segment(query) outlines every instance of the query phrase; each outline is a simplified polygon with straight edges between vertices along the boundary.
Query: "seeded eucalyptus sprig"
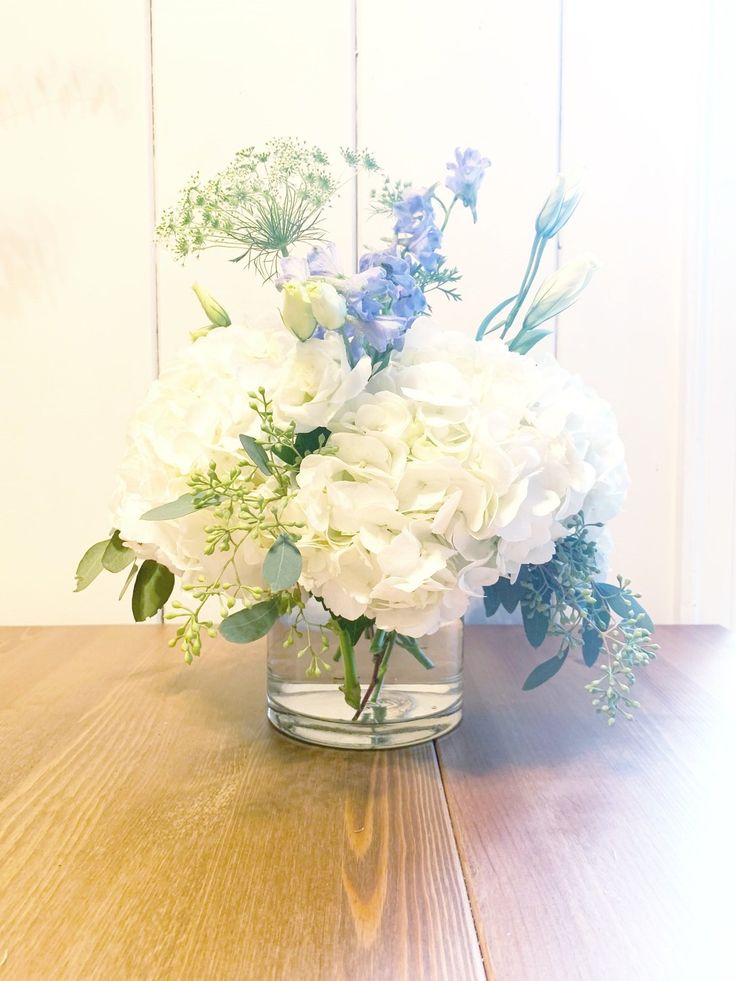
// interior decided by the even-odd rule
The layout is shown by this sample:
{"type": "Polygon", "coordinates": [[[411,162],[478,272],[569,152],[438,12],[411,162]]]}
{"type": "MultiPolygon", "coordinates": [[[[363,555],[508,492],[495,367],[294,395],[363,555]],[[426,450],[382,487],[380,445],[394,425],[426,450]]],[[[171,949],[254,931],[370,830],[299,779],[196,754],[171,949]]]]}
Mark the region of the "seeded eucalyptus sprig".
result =
{"type": "MultiPolygon", "coordinates": [[[[202,181],[197,173],[183,190],[177,207],[164,212],[157,229],[158,236],[182,259],[207,249],[221,247],[236,249],[239,253],[232,261],[243,261],[268,279],[274,274],[278,257],[285,256],[296,243],[314,243],[324,238],[322,224],[323,212],[339,191],[340,182],[334,174],[327,156],[322,150],[297,139],[272,139],[261,150],[251,147],[240,150],[229,165],[209,180],[202,181]]],[[[342,158],[348,166],[376,170],[378,165],[368,152],[343,149],[342,158]]]]}
{"type": "Polygon", "coordinates": [[[569,655],[579,649],[585,663],[592,668],[600,659],[603,664],[603,674],[585,687],[593,696],[593,706],[613,724],[619,713],[629,720],[638,703],[629,692],[635,681],[634,669],[648,664],[655,656],[656,646],[652,641],[653,622],[629,587],[630,583],[620,577],[616,585],[599,581],[599,571],[595,544],[589,537],[583,515],[579,514],[570,520],[570,534],[558,541],[553,559],[542,565],[524,565],[514,584],[504,578],[484,590],[486,614],[492,616],[501,605],[510,613],[520,606],[527,639],[534,648],[539,647],[548,636],[560,639],[556,654],[536,667],[525,681],[524,690],[536,688],[557,674],[569,655]]]}

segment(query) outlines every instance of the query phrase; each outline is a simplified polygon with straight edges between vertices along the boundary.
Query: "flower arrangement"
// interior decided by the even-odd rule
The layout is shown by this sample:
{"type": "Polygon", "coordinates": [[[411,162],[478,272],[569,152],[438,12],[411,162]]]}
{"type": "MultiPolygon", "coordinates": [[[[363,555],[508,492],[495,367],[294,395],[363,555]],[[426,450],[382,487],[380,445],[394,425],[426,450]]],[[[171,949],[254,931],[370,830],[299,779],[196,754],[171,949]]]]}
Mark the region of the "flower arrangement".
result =
{"type": "Polygon", "coordinates": [[[380,685],[389,657],[412,657],[432,670],[418,640],[465,615],[472,597],[483,598],[487,614],[519,608],[528,640],[535,648],[552,635],[558,649],[525,680],[527,690],[551,678],[576,650],[599,676],[587,686],[597,710],[612,723],[620,714],[631,717],[633,670],[654,657],[650,620],[627,581],[603,582],[600,571],[605,524],[620,510],[628,481],[622,447],[610,407],[535,345],[551,332],[550,321],[579,297],[597,266],[584,257],[552,273],[532,294],[545,248],[576,210],[579,187],[561,175],[537,216],[528,264],[517,291],[493,307],[474,334],[448,328],[430,306],[440,297],[459,302],[460,274],[442,254],[444,229],[463,207],[476,222],[478,191],[490,162],[473,149],[457,150],[443,183],[420,189],[386,177],[368,152],[343,151],[344,164],[378,177],[371,204],[385,231],[379,249],[361,255],[355,270],[346,269],[323,230],[324,213],[341,188],[324,152],[294,140],[277,140],[241,151],[227,168],[205,183],[194,177],[176,208],[164,214],[158,232],[181,259],[213,247],[238,250],[233,260],[256,269],[279,301],[280,316],[236,326],[220,304],[197,285],[195,291],[208,321],[177,360],[161,373],[131,423],[113,507],[113,533],[87,550],[77,569],[77,589],[85,589],[102,570],[126,574],[136,622],[155,616],[169,602],[177,578],[183,590],[165,615],[178,626],[172,642],[190,663],[208,634],[244,644],[265,635],[280,618],[289,618],[289,645],[299,639],[307,676],[330,675],[329,640],[335,638],[342,695],[359,721],[369,691],[380,685]],[[375,669],[372,680],[358,677],[354,647],[361,636],[370,639],[375,669]],[[319,604],[323,615],[316,635],[307,622],[307,605],[319,604]]]}

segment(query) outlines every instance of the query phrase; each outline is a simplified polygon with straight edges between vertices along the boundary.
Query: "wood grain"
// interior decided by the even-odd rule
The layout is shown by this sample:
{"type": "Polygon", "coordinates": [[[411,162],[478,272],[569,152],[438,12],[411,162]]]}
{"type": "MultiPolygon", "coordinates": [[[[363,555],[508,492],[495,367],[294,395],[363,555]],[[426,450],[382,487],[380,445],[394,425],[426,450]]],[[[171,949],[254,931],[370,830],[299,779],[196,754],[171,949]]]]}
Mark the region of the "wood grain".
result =
{"type": "Polygon", "coordinates": [[[659,629],[660,659],[641,674],[638,696],[643,704],[636,722],[609,729],[593,714],[582,686],[591,674],[581,665],[568,665],[552,682],[532,694],[520,691],[524,677],[543,653],[530,651],[518,627],[470,628],[466,632],[466,701],[463,725],[438,745],[441,768],[482,945],[496,981],[555,981],[559,979],[662,981],[683,978],[721,979],[734,977],[730,947],[736,862],[733,840],[736,815],[734,785],[736,645],[733,635],[719,627],[667,627],[659,629]]]}
{"type": "Polygon", "coordinates": [[[279,735],[265,723],[263,649],[216,645],[198,665],[187,669],[166,646],[167,627],[8,628],[0,633],[0,979],[72,978],[297,979],[475,979],[484,973],[432,745],[379,755],[333,752],[304,746],[279,735]]]}

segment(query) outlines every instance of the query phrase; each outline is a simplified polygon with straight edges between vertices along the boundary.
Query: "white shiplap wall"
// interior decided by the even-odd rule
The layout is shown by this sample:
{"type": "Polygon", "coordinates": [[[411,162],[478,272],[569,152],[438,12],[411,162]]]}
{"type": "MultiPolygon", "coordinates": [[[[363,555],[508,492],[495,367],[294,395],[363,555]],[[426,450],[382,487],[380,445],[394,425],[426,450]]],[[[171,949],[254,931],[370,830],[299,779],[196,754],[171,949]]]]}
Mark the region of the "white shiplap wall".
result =
{"type": "MultiPolygon", "coordinates": [[[[126,420],[159,363],[168,361],[202,317],[189,285],[198,279],[240,320],[259,316],[277,303],[252,274],[212,253],[181,267],[164,250],[152,251],[153,211],[173,202],[192,171],[214,172],[241,146],[292,133],[324,146],[368,145],[391,174],[426,182],[440,178],[454,145],[476,145],[494,161],[482,192],[478,226],[463,212],[447,237],[448,252],[464,273],[464,307],[438,312],[471,330],[494,300],[514,290],[526,257],[533,219],[561,162],[588,171],[588,195],[547,268],[582,250],[594,251],[604,265],[587,297],[562,320],[556,343],[560,358],[614,402],[627,444],[633,479],[628,509],[612,528],[618,544],[614,564],[639,584],[656,619],[730,619],[734,574],[724,559],[716,572],[724,589],[710,603],[695,602],[695,594],[710,595],[707,557],[700,555],[698,576],[683,575],[686,540],[697,536],[685,502],[709,497],[706,485],[692,479],[693,448],[701,445],[684,424],[701,378],[685,370],[704,308],[701,253],[693,248],[693,213],[702,206],[704,151],[696,140],[709,83],[701,71],[714,44],[704,7],[689,0],[611,5],[583,0],[443,1],[437,0],[321,0],[316,5],[289,0],[157,0],[116,5],[108,0],[72,0],[61,8],[46,1],[42,17],[18,8],[0,42],[0,132],[9,169],[1,190],[0,301],[5,351],[0,398],[5,466],[2,474],[3,514],[10,520],[0,587],[0,622],[126,621],[128,605],[117,606],[109,581],[72,598],[72,572],[81,548],[107,530],[105,510],[126,420]],[[43,576],[42,595],[27,586],[43,576]]],[[[333,213],[329,227],[345,257],[375,242],[381,230],[355,209],[356,188],[349,185],[333,213]]],[[[362,180],[356,194],[364,205],[367,185],[362,180]]]]}

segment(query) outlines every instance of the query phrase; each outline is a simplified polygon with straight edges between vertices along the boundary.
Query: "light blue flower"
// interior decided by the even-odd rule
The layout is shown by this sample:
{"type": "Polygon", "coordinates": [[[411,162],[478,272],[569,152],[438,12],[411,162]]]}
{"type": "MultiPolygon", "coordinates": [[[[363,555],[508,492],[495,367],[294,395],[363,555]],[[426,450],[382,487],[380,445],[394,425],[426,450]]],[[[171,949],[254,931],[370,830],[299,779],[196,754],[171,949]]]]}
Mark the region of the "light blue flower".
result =
{"type": "Polygon", "coordinates": [[[441,244],[442,237],[441,232],[436,223],[433,202],[433,188],[423,190],[409,189],[401,200],[394,204],[393,211],[396,220],[394,227],[396,242],[403,254],[411,256],[415,262],[429,271],[435,271],[442,258],[437,251],[441,244]]]}
{"type": "Polygon", "coordinates": [[[470,208],[474,222],[478,220],[476,210],[478,190],[486,169],[490,166],[490,160],[481,156],[478,150],[469,147],[463,151],[456,147],[455,154],[455,161],[447,163],[447,168],[450,172],[446,179],[446,185],[466,207],[470,208]]]}
{"type": "Polygon", "coordinates": [[[577,206],[582,194],[580,182],[564,174],[559,174],[555,186],[550,193],[536,220],[536,233],[545,240],[554,237],[570,218],[577,206]]]}

